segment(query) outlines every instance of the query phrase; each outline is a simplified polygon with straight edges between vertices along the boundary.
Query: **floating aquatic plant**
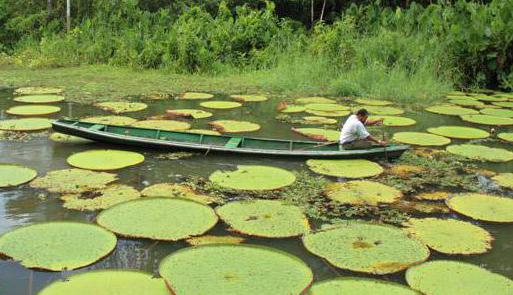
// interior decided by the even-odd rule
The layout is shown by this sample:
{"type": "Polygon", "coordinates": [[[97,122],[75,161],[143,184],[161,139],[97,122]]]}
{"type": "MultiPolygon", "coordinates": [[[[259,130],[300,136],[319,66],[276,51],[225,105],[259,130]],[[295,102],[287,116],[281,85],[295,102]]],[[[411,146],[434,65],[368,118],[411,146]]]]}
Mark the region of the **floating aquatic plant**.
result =
{"type": "Polygon", "coordinates": [[[160,183],[149,186],[142,190],[141,194],[145,197],[156,197],[179,198],[188,199],[199,203],[206,204],[217,203],[221,201],[216,198],[206,195],[201,194],[196,192],[188,186],[179,184],[171,183],[160,183]]]}
{"type": "Polygon", "coordinates": [[[461,116],[464,115],[474,115],[479,114],[479,112],[473,109],[452,105],[435,105],[437,106],[432,106],[425,109],[427,111],[433,113],[445,115],[461,116]]]}
{"type": "Polygon", "coordinates": [[[499,138],[506,141],[511,142],[513,142],[513,133],[499,133],[498,135],[498,139],[499,138]]]}
{"type": "Polygon", "coordinates": [[[402,109],[394,107],[386,106],[374,106],[364,105],[357,108],[364,108],[370,113],[374,115],[400,115],[406,112],[402,109]]]}
{"type": "Polygon", "coordinates": [[[305,104],[306,110],[312,111],[331,112],[336,112],[345,111],[349,110],[349,108],[345,106],[340,105],[331,103],[313,103],[309,104],[305,104]]]}
{"type": "Polygon", "coordinates": [[[198,100],[209,99],[213,97],[214,95],[208,93],[194,92],[187,92],[182,94],[178,97],[181,99],[190,100],[198,100]]]}
{"type": "Polygon", "coordinates": [[[59,193],[67,193],[71,194],[82,193],[88,191],[99,190],[105,188],[107,184],[117,180],[117,175],[112,173],[100,172],[78,169],[65,169],[63,170],[59,170],[48,172],[45,176],[37,178],[30,183],[30,186],[34,188],[46,189],[50,192],[59,193]]]}
{"type": "Polygon", "coordinates": [[[55,132],[48,136],[50,140],[54,142],[60,143],[73,144],[78,144],[89,143],[93,141],[87,139],[71,135],[55,132]]]}
{"type": "Polygon", "coordinates": [[[213,116],[213,114],[209,112],[197,109],[173,109],[171,110],[166,110],[166,115],[172,117],[181,117],[197,119],[207,118],[213,116]]]}
{"type": "Polygon", "coordinates": [[[363,98],[362,98],[355,99],[355,103],[356,102],[363,105],[374,106],[383,106],[392,105],[393,103],[389,101],[385,100],[367,99],[363,98]]]}
{"type": "Polygon", "coordinates": [[[471,159],[484,161],[495,162],[507,162],[513,160],[513,152],[504,149],[498,148],[491,148],[486,146],[469,144],[463,144],[459,145],[450,145],[445,149],[449,152],[458,155],[471,159]]]}
{"type": "Polygon", "coordinates": [[[504,126],[513,125],[513,119],[511,118],[507,118],[494,116],[479,114],[475,114],[477,115],[465,115],[461,116],[461,119],[468,122],[485,125],[502,126],[504,126]]]}
{"type": "Polygon", "coordinates": [[[238,108],[242,106],[242,104],[238,102],[224,101],[207,101],[209,102],[204,102],[200,103],[200,106],[207,108],[214,109],[231,109],[238,108]]]}
{"type": "Polygon", "coordinates": [[[30,168],[18,165],[10,164],[0,164],[0,188],[4,187],[17,186],[29,182],[37,176],[37,171],[30,168]]]}
{"type": "Polygon", "coordinates": [[[307,108],[306,112],[313,115],[317,116],[330,117],[343,117],[348,115],[352,112],[348,110],[326,111],[312,110],[308,110],[307,108]]]}
{"type": "Polygon", "coordinates": [[[83,194],[64,194],[59,198],[64,201],[63,206],[64,208],[83,211],[94,211],[109,208],[117,204],[127,201],[138,199],[141,195],[139,191],[130,186],[117,184],[118,185],[112,185],[100,190],[92,192],[88,192],[83,194]]]}
{"type": "Polygon", "coordinates": [[[184,132],[196,134],[211,135],[221,135],[221,133],[219,131],[206,129],[187,129],[189,130],[185,130],[184,132]]]}
{"type": "Polygon", "coordinates": [[[181,131],[189,129],[191,126],[189,123],[180,121],[172,120],[145,120],[141,121],[138,121],[132,124],[130,125],[138,128],[155,129],[169,131],[181,131]]]}
{"type": "Polygon", "coordinates": [[[108,111],[110,111],[117,114],[121,113],[134,112],[140,111],[145,109],[148,107],[147,104],[143,103],[135,102],[99,102],[101,103],[96,103],[95,106],[101,109],[108,111]]]}
{"type": "Polygon", "coordinates": [[[368,120],[374,120],[383,119],[383,125],[385,126],[392,127],[396,127],[411,126],[416,124],[416,121],[410,118],[405,117],[393,116],[378,116],[372,115],[374,116],[369,116],[368,120]]]}
{"type": "Polygon", "coordinates": [[[113,116],[102,116],[90,117],[82,119],[81,120],[81,121],[90,123],[101,124],[109,125],[124,126],[130,125],[136,122],[137,120],[133,118],[124,116],[115,116],[111,115],[113,116]]]}
{"type": "Polygon", "coordinates": [[[481,139],[489,137],[491,134],[486,131],[476,128],[457,126],[442,126],[438,127],[428,128],[427,131],[434,134],[451,138],[462,139],[481,139]]]}
{"type": "Polygon", "coordinates": [[[17,95],[41,95],[54,94],[58,94],[63,92],[63,89],[55,87],[20,87],[22,88],[18,88],[13,92],[17,95]]]}
{"type": "Polygon", "coordinates": [[[492,176],[492,180],[496,182],[499,185],[506,188],[513,189],[513,173],[500,173],[493,177],[492,176]]]}
{"type": "Polygon", "coordinates": [[[465,193],[463,194],[458,194],[446,200],[447,206],[459,213],[477,220],[480,220],[500,223],[513,222],[513,199],[511,198],[485,194],[471,193],[465,193]]]}
{"type": "Polygon", "coordinates": [[[400,132],[394,134],[393,139],[399,142],[413,145],[426,146],[442,146],[450,144],[451,140],[445,137],[438,135],[420,132],[400,132]]]}
{"type": "Polygon", "coordinates": [[[331,176],[349,178],[359,178],[375,176],[380,174],[384,171],[382,167],[378,164],[367,160],[321,160],[311,159],[306,162],[307,166],[313,171],[320,174],[331,176]]]}
{"type": "Polygon", "coordinates": [[[485,109],[481,109],[480,112],[485,115],[508,118],[513,118],[513,110],[502,109],[492,108],[483,108],[485,109]]]}
{"type": "Polygon", "coordinates": [[[29,95],[25,96],[19,96],[14,98],[13,100],[17,102],[30,103],[43,103],[41,104],[48,103],[55,103],[59,102],[64,101],[64,97],[59,95],[29,95]]]}
{"type": "Polygon", "coordinates": [[[231,95],[230,97],[235,100],[237,101],[244,102],[263,102],[268,100],[268,98],[264,96],[260,95],[231,95]]]}
{"type": "Polygon", "coordinates": [[[326,187],[326,196],[333,200],[344,204],[363,205],[371,205],[375,206],[381,203],[393,203],[397,201],[402,197],[402,193],[398,190],[394,188],[377,182],[369,181],[348,181],[350,182],[339,183],[341,182],[331,183],[326,187]]]}
{"type": "Polygon", "coordinates": [[[87,151],[76,153],[67,158],[67,162],[72,166],[79,168],[93,170],[115,170],[139,164],[144,161],[144,155],[134,152],[118,150],[90,150],[87,151]]]}
{"type": "Polygon", "coordinates": [[[356,277],[340,277],[333,279],[327,280],[315,283],[309,290],[308,295],[335,295],[339,294],[356,295],[372,294],[387,295],[418,295],[418,293],[406,286],[388,281],[356,277]]]}
{"type": "Polygon", "coordinates": [[[208,235],[203,235],[205,236],[193,237],[186,240],[187,243],[193,246],[198,246],[216,244],[240,244],[244,242],[245,240],[244,238],[235,236],[227,235],[220,236],[208,235]]]}
{"type": "Polygon", "coordinates": [[[302,98],[298,98],[293,101],[297,104],[312,104],[316,103],[323,104],[335,104],[336,102],[335,100],[322,97],[306,97],[302,98]]]}
{"type": "Polygon", "coordinates": [[[41,116],[53,114],[58,112],[62,109],[60,107],[47,105],[22,105],[20,106],[15,106],[10,108],[6,110],[6,113],[13,115],[26,116],[41,116]]]}
{"type": "Polygon", "coordinates": [[[305,106],[301,105],[297,105],[285,104],[283,108],[279,108],[279,111],[283,113],[298,113],[303,112],[306,110],[305,106]]]}
{"type": "Polygon", "coordinates": [[[445,191],[437,191],[433,192],[427,192],[421,193],[413,197],[420,200],[438,201],[441,200],[445,200],[450,197],[450,193],[445,191]]]}
{"type": "Polygon", "coordinates": [[[324,125],[324,124],[328,125],[337,124],[338,121],[335,119],[323,117],[315,116],[307,116],[303,117],[304,124],[320,124],[324,125]]]}
{"type": "Polygon", "coordinates": [[[51,128],[51,120],[44,118],[25,118],[21,119],[0,120],[0,130],[13,131],[38,131],[47,129],[51,128]]]}
{"type": "Polygon", "coordinates": [[[292,128],[293,132],[297,133],[309,138],[320,141],[336,141],[338,140],[340,136],[340,132],[335,130],[326,129],[318,128],[292,128]]]}
{"type": "Polygon", "coordinates": [[[210,122],[209,125],[213,126],[215,129],[223,133],[236,133],[251,132],[260,130],[261,126],[259,124],[246,121],[228,120],[218,120],[216,121],[210,122]]]}
{"type": "Polygon", "coordinates": [[[270,190],[279,189],[292,184],[296,178],[293,173],[280,168],[268,166],[244,165],[239,165],[235,171],[222,171],[218,170],[211,174],[209,178],[212,182],[224,187],[237,190],[270,190]]]}

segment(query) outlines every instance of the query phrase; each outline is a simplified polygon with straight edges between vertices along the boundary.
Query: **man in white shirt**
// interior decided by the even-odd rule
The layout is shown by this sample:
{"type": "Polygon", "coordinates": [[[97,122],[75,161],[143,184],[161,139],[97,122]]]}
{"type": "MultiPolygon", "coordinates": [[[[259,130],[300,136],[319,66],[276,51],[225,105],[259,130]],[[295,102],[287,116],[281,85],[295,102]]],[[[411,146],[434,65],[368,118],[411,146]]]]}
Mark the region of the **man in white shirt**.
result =
{"type": "Polygon", "coordinates": [[[361,149],[370,148],[374,142],[375,143],[384,146],[387,144],[385,141],[379,140],[375,138],[366,130],[365,126],[370,126],[379,124],[383,122],[383,119],[375,120],[368,120],[368,111],[365,109],[360,109],[355,114],[350,116],[346,121],[341,131],[339,142],[343,147],[345,149],[361,149]]]}

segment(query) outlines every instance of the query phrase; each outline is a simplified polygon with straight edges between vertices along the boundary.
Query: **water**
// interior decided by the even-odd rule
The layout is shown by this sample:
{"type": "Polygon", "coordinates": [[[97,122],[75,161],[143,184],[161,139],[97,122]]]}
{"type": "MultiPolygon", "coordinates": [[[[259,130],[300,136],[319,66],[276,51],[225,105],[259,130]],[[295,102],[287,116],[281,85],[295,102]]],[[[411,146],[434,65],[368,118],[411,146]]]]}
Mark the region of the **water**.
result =
{"type": "MultiPolygon", "coordinates": [[[[116,250],[106,258],[90,266],[71,272],[64,273],[29,270],[10,260],[0,260],[0,294],[4,295],[35,294],[43,287],[70,274],[95,269],[112,268],[139,269],[156,274],[158,265],[162,258],[179,249],[187,246],[185,242],[157,242],[142,240],[119,239],[116,250]]],[[[272,165],[292,170],[306,170],[303,160],[208,154],[180,160],[159,160],[154,157],[161,152],[137,150],[145,155],[146,161],[140,165],[123,169],[118,172],[121,183],[128,184],[140,189],[152,184],[164,182],[178,182],[191,175],[206,177],[215,170],[232,168],[237,165],[246,164],[272,165]]],[[[0,189],[0,234],[18,226],[40,222],[62,220],[93,221],[96,214],[63,209],[57,195],[31,189],[27,184],[11,189],[0,189]]],[[[73,153],[94,148],[106,148],[110,146],[100,144],[70,145],[60,144],[47,140],[46,132],[24,142],[0,141],[0,163],[16,163],[34,168],[42,175],[49,171],[67,168],[66,158],[73,153]]],[[[192,128],[208,128],[207,122],[213,119],[243,119],[261,124],[262,129],[250,135],[274,138],[304,138],[290,131],[290,125],[274,120],[276,101],[264,103],[246,103],[243,108],[228,110],[212,110],[214,117],[195,121],[192,128]]],[[[508,225],[484,223],[472,221],[491,232],[495,239],[492,250],[488,254],[473,256],[456,256],[450,257],[432,252],[431,259],[451,259],[469,262],[513,278],[513,224],[508,225]]],[[[298,238],[282,239],[267,239],[249,238],[248,242],[282,249],[303,259],[314,270],[315,280],[322,280],[338,276],[365,276],[329,266],[322,260],[306,251],[298,238]]],[[[393,128],[393,131],[417,130],[422,131],[429,127],[444,125],[470,125],[455,117],[437,115],[419,111],[410,111],[405,115],[417,120],[417,125],[411,127],[393,128]]],[[[198,101],[148,101],[150,107],[145,111],[127,114],[132,117],[141,118],[161,114],[168,108],[197,108],[198,101]]],[[[69,103],[61,103],[62,111],[53,117],[65,116],[77,118],[110,114],[94,107],[69,103]]],[[[16,103],[11,100],[11,90],[0,90],[0,119],[11,118],[3,111],[16,103]]],[[[505,164],[479,164],[484,168],[499,172],[513,172],[513,163],[505,164]]],[[[404,271],[397,274],[375,277],[404,283],[404,271]]],[[[209,234],[228,234],[223,224],[219,223],[209,234]]],[[[505,144],[493,144],[496,146],[512,150],[513,146],[505,144]]],[[[469,220],[453,213],[452,217],[469,220]]],[[[227,99],[223,95],[218,95],[217,99],[227,99]]],[[[387,134],[392,133],[392,128],[387,128],[387,134]]]]}

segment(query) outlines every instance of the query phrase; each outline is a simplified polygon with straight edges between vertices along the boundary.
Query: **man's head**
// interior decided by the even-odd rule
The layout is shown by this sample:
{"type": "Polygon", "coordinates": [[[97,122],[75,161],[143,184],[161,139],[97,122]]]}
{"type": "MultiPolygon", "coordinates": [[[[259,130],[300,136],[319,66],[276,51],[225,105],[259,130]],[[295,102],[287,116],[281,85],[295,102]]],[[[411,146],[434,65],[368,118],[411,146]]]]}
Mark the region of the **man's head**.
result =
{"type": "Polygon", "coordinates": [[[356,115],[359,121],[363,123],[365,123],[369,115],[368,111],[365,109],[359,109],[356,113],[356,115]]]}

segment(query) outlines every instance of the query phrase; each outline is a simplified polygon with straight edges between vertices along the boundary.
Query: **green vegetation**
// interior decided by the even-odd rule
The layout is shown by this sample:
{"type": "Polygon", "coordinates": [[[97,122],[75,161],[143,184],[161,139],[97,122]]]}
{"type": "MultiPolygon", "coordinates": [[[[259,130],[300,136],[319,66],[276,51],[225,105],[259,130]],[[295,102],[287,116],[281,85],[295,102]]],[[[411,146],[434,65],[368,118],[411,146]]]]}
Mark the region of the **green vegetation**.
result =
{"type": "Polygon", "coordinates": [[[403,285],[387,281],[355,277],[346,277],[342,278],[338,278],[319,282],[314,284],[309,291],[308,295],[325,295],[346,294],[350,295],[365,294],[400,295],[415,295],[419,294],[403,285]]]}
{"type": "Polygon", "coordinates": [[[9,164],[0,164],[0,188],[12,186],[16,186],[30,181],[37,176],[37,171],[27,167],[17,165],[9,164]]]}
{"type": "Polygon", "coordinates": [[[67,162],[72,166],[79,168],[93,170],[115,170],[135,165],[142,163],[146,158],[140,153],[118,150],[91,150],[75,153],[68,157],[67,162]]]}

